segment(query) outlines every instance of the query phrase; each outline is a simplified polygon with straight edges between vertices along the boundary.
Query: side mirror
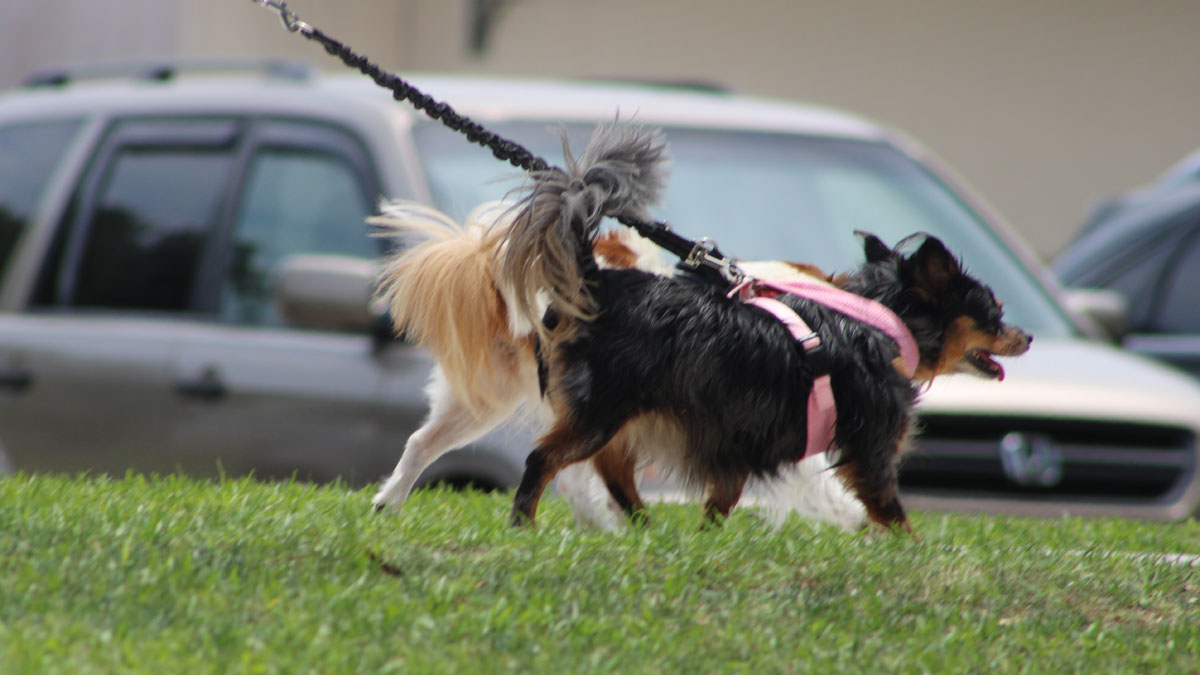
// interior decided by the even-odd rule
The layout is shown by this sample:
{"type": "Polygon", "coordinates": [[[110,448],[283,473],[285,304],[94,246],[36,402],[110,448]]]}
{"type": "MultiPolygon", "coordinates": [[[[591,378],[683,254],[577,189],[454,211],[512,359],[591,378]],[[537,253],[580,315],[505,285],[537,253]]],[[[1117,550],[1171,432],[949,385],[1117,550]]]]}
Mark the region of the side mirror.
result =
{"type": "Polygon", "coordinates": [[[374,262],[367,259],[332,255],[300,254],[285,258],[276,270],[273,286],[273,299],[282,317],[291,325],[318,330],[365,333],[374,331],[379,318],[371,308],[375,275],[374,262]]]}
{"type": "Polygon", "coordinates": [[[1102,336],[1119,343],[1128,332],[1128,302],[1124,295],[1116,291],[1100,289],[1069,288],[1064,291],[1063,299],[1067,309],[1099,328],[1102,332],[1102,336]]]}

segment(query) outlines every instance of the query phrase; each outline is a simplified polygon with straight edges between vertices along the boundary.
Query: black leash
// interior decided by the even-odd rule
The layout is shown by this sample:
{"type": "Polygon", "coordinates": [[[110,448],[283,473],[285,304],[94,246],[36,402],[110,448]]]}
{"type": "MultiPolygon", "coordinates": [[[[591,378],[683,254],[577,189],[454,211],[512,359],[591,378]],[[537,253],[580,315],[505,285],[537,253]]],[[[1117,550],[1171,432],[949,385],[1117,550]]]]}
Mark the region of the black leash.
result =
{"type": "MultiPolygon", "coordinates": [[[[391,91],[395,100],[406,101],[421,112],[466,137],[468,141],[489,149],[496,158],[531,173],[552,168],[550,164],[514,141],[503,138],[474,121],[456,112],[449,104],[435,100],[396,75],[385,71],[365,57],[356,53],[346,45],[305,22],[281,0],[250,0],[257,5],[278,12],[285,29],[322,45],[327,53],[338,58],[346,65],[369,77],[379,86],[391,91]]],[[[745,275],[735,262],[723,255],[712,241],[706,238],[691,240],[679,235],[666,222],[620,217],[618,221],[679,258],[681,267],[714,282],[737,285],[745,275]]]]}

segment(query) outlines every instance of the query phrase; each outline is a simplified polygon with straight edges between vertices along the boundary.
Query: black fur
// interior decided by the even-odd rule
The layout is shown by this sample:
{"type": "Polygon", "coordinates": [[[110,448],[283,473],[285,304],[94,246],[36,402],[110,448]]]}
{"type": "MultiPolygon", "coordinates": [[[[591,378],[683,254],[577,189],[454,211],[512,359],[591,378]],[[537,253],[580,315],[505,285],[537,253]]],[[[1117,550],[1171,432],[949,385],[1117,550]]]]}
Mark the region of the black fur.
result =
{"type": "MultiPolygon", "coordinates": [[[[696,475],[690,478],[707,483],[726,475],[772,476],[784,464],[800,460],[806,445],[805,409],[816,370],[808,354],[772,314],[729,298],[708,284],[669,279],[633,270],[601,271],[595,294],[605,311],[594,321],[579,326],[577,339],[563,346],[559,358],[561,393],[579,418],[577,424],[607,433],[626,419],[645,412],[667,411],[682,423],[696,475]]],[[[835,439],[839,447],[883,447],[901,432],[915,389],[889,362],[897,355],[896,343],[879,331],[794,295],[781,298],[822,336],[840,418],[835,439]],[[901,412],[880,417],[879,410],[901,412]]]]}

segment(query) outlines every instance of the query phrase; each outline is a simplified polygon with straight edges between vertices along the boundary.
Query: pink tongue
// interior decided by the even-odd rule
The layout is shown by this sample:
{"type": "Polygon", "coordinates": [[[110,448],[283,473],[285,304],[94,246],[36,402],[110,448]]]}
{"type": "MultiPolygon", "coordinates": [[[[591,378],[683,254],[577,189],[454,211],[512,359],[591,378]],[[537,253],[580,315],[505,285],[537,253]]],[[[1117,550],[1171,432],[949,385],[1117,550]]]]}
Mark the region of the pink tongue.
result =
{"type": "Polygon", "coordinates": [[[999,381],[1003,381],[1005,377],[1005,370],[998,362],[993,359],[989,358],[988,362],[994,373],[996,373],[997,377],[999,381]]]}

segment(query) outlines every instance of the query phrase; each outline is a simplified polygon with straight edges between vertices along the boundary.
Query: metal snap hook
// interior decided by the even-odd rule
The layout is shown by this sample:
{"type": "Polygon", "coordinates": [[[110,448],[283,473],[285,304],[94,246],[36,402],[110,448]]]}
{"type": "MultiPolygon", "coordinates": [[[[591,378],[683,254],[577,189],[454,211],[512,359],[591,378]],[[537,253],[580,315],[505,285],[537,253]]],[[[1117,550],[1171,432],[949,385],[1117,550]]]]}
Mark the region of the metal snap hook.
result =
{"type": "Polygon", "coordinates": [[[287,8],[287,3],[283,0],[250,0],[261,7],[278,12],[282,23],[285,29],[293,33],[298,32],[311,33],[311,27],[306,23],[300,20],[297,14],[293,11],[287,8]]]}

